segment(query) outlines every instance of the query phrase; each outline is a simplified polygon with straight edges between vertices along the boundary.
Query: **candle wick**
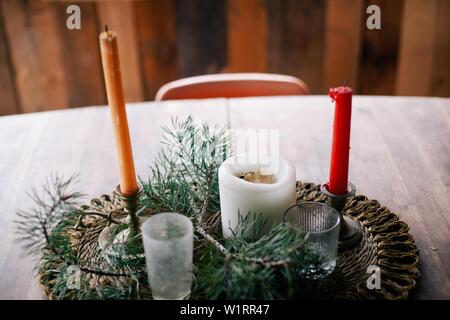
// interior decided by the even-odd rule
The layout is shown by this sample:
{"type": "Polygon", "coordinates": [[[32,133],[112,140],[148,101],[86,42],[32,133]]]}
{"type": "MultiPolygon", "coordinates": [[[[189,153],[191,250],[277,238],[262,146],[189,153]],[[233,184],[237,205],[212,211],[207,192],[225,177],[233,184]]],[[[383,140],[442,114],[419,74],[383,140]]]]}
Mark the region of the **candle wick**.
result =
{"type": "Polygon", "coordinates": [[[107,24],[105,24],[104,29],[104,30],[107,34],[108,31],[108,27],[107,24]]]}

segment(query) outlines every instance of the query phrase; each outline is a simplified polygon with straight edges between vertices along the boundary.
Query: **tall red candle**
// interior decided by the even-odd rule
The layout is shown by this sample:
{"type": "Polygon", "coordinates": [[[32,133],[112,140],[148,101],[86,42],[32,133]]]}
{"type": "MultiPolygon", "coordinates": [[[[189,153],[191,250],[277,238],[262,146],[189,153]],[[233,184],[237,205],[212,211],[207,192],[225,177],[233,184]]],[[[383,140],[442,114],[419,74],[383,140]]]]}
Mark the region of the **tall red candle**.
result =
{"type": "Polygon", "coordinates": [[[352,104],[352,88],[345,86],[341,87],[331,88],[329,94],[333,101],[335,101],[335,108],[332,145],[329,185],[328,187],[330,192],[339,195],[347,194],[349,161],[350,139],[351,116],[352,104]]]}

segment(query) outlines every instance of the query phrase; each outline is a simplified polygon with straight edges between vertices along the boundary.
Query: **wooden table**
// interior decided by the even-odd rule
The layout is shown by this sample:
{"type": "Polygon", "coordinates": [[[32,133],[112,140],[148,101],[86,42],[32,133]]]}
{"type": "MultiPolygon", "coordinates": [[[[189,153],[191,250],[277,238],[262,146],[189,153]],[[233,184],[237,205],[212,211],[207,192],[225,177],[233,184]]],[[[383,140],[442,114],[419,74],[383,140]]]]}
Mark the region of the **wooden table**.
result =
{"type": "MultiPolygon", "coordinates": [[[[450,299],[450,99],[431,98],[381,97],[358,96],[354,98],[350,168],[350,180],[357,186],[357,191],[375,199],[399,214],[408,223],[420,249],[423,262],[421,268],[423,275],[412,297],[420,299],[450,299]]],[[[31,205],[26,193],[33,186],[40,186],[50,173],[81,174],[79,189],[92,196],[111,192],[118,182],[115,154],[109,110],[103,106],[5,117],[0,118],[0,209],[0,299],[43,299],[33,268],[33,260],[28,257],[21,257],[21,251],[14,239],[14,226],[15,210],[31,205]]],[[[129,104],[128,112],[137,172],[144,178],[149,174],[148,166],[160,146],[161,125],[169,123],[171,116],[185,117],[190,114],[197,120],[220,124],[230,128],[280,129],[280,152],[295,164],[298,179],[319,183],[327,179],[329,163],[333,109],[330,99],[324,95],[302,97],[223,99],[153,103],[129,104]]]]}

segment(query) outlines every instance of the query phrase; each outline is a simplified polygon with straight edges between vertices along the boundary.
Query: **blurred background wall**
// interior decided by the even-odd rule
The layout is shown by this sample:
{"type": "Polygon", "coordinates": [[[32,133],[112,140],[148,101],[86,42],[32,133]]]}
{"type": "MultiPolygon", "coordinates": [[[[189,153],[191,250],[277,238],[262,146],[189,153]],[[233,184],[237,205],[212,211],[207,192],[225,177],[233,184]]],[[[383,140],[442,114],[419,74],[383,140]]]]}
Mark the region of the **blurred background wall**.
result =
{"type": "Polygon", "coordinates": [[[294,75],[304,80],[309,86],[313,94],[326,94],[330,86],[337,86],[347,79],[358,94],[389,95],[450,96],[450,0],[172,0],[79,2],[26,0],[0,0],[0,115],[91,105],[106,104],[98,41],[98,35],[105,24],[118,33],[124,86],[127,101],[152,100],[158,88],[166,82],[188,76],[210,73],[231,72],[268,72],[294,75]],[[367,30],[366,25],[366,9],[371,3],[381,7],[381,30],[367,30]],[[66,25],[66,9],[72,3],[81,7],[81,30],[67,30],[66,25]]]}

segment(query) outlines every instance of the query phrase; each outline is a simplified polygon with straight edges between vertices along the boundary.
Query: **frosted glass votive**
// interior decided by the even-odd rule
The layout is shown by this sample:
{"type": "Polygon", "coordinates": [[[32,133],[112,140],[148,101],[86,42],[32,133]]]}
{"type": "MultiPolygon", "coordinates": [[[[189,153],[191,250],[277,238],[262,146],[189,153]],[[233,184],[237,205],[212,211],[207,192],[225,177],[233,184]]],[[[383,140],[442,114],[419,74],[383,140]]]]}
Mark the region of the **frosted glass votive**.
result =
{"type": "Polygon", "coordinates": [[[141,227],[142,236],[144,247],[149,282],[154,300],[181,300],[189,297],[191,289],[192,280],[193,258],[193,226],[191,220],[185,216],[177,213],[159,213],[147,219],[141,227]]]}

